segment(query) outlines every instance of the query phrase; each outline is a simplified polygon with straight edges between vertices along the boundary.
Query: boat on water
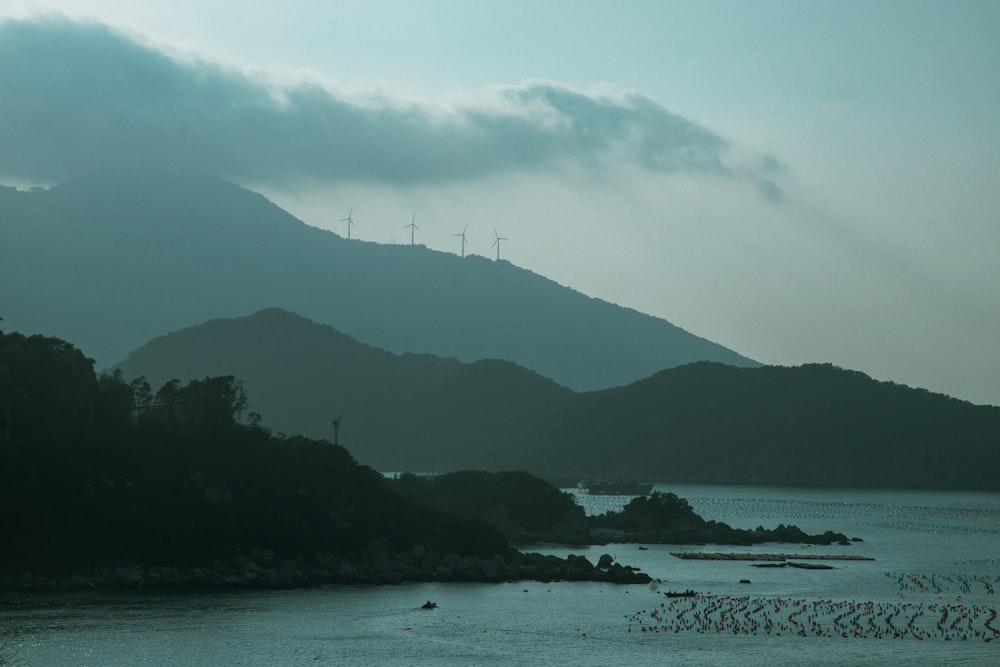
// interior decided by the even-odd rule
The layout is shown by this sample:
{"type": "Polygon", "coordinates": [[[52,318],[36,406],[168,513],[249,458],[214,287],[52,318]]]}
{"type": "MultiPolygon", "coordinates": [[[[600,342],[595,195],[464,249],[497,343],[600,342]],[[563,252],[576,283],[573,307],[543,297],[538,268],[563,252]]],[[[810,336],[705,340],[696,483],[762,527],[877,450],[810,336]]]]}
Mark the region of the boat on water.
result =
{"type": "Polygon", "coordinates": [[[631,480],[581,480],[577,487],[579,492],[583,494],[596,495],[613,495],[642,496],[647,495],[652,491],[653,483],[642,482],[631,480]]]}

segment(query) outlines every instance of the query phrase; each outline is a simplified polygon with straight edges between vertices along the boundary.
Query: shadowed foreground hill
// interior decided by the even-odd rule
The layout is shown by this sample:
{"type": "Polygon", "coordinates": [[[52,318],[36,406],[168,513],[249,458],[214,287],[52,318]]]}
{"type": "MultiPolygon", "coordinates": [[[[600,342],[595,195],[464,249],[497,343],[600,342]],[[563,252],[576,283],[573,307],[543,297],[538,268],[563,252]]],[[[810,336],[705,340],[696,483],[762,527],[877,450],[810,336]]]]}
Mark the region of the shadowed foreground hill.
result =
{"type": "Polygon", "coordinates": [[[467,361],[488,358],[511,360],[577,390],[599,389],[628,383],[661,369],[704,359],[740,365],[756,363],[662,320],[586,296],[508,262],[432,251],[422,246],[384,245],[355,241],[304,224],[263,197],[216,177],[135,170],[100,172],[42,191],[23,192],[0,187],[1,266],[0,301],[7,326],[71,340],[97,359],[99,367],[109,366],[152,337],[213,318],[235,316],[274,306],[286,308],[387,350],[453,356],[467,361]]]}
{"type": "Polygon", "coordinates": [[[827,365],[745,368],[703,362],[666,370],[624,387],[577,394],[512,364],[494,361],[470,364],[427,356],[394,355],[360,343],[331,329],[275,308],[245,318],[213,321],[159,338],[132,353],[120,367],[128,378],[146,376],[155,383],[230,373],[243,380],[267,426],[286,432],[318,436],[331,434],[329,420],[345,410],[341,439],[360,461],[382,470],[522,469],[550,477],[640,477],[659,481],[924,488],[1000,488],[1000,410],[869,378],[864,374],[827,365]]]}
{"type": "Polygon", "coordinates": [[[357,463],[345,449],[322,440],[274,437],[244,417],[247,399],[240,382],[229,376],[162,385],[155,393],[143,381],[125,383],[119,374],[95,376],[92,361],[65,340],[0,332],[0,405],[4,405],[0,454],[0,521],[5,544],[0,553],[0,590],[112,587],[282,587],[324,583],[398,582],[407,580],[480,581],[567,578],[623,582],[648,582],[650,577],[623,566],[581,568],[581,561],[516,552],[499,533],[477,517],[446,515],[395,494],[381,474],[357,463]]]}

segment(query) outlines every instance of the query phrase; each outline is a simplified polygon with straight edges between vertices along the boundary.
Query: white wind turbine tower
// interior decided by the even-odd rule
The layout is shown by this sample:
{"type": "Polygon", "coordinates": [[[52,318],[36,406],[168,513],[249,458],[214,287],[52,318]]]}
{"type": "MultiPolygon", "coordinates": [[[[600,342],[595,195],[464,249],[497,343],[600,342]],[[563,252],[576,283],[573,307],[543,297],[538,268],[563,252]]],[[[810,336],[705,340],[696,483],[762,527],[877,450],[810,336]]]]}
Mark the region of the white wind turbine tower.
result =
{"type": "Polygon", "coordinates": [[[404,226],[403,228],[411,228],[411,245],[414,245],[414,232],[419,231],[419,227],[415,225],[415,213],[414,213],[410,224],[404,226]]]}
{"type": "Polygon", "coordinates": [[[461,238],[461,256],[464,257],[464,249],[466,242],[466,233],[468,225],[466,225],[462,232],[457,234],[452,235],[461,238]]]}
{"type": "Polygon", "coordinates": [[[491,246],[491,247],[495,246],[497,249],[497,255],[496,259],[499,260],[500,258],[500,251],[501,241],[508,240],[506,237],[500,237],[497,232],[495,228],[494,229],[495,236],[495,240],[491,246]]]}
{"type": "Polygon", "coordinates": [[[339,220],[340,221],[347,221],[347,239],[350,240],[351,238],[351,229],[355,224],[352,218],[353,208],[351,208],[347,217],[339,220]]]}

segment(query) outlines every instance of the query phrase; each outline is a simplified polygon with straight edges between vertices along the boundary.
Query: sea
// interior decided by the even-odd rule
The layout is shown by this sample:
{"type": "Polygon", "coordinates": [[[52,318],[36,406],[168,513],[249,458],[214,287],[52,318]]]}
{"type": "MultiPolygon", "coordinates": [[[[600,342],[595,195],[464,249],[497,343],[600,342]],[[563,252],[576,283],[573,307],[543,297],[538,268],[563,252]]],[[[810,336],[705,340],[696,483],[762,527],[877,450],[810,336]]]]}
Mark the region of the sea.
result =
{"type": "MultiPolygon", "coordinates": [[[[184,592],[152,591],[6,594],[0,598],[0,665],[90,666],[183,665],[499,665],[510,666],[709,665],[1000,665],[1000,493],[816,489],[659,484],[654,488],[687,498],[699,515],[743,528],[793,524],[809,532],[837,531],[859,540],[846,545],[816,546],[773,544],[753,546],[611,544],[583,548],[536,544],[524,550],[560,555],[579,554],[595,563],[603,552],[654,577],[649,585],[616,585],[589,582],[425,583],[378,586],[333,586],[300,590],[184,592]],[[742,560],[688,560],[672,555],[683,552],[787,554],[792,562],[829,564],[833,569],[761,568],[742,560]],[[873,560],[795,560],[808,555],[855,556],[873,560]],[[437,603],[435,609],[421,609],[426,601],[437,603]]],[[[589,514],[619,509],[630,497],[577,496],[589,514]]]]}

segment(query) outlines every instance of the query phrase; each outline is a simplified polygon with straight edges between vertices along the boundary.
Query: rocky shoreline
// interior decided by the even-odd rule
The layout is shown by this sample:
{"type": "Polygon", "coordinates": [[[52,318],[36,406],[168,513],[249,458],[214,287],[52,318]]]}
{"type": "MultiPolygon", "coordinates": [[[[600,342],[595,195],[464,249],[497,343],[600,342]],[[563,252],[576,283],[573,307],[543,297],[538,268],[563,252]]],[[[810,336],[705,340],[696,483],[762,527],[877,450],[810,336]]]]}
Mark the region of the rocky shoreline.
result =
{"type": "Polygon", "coordinates": [[[602,555],[596,565],[585,557],[570,555],[565,558],[535,553],[513,552],[507,555],[496,554],[491,557],[469,556],[449,553],[443,556],[419,546],[403,554],[391,554],[380,545],[372,545],[363,558],[350,558],[328,554],[315,554],[310,558],[277,559],[270,550],[255,550],[249,556],[237,555],[226,561],[218,560],[209,565],[184,567],[127,563],[109,564],[80,572],[56,574],[23,571],[0,573],[0,592],[162,589],[286,589],[338,584],[382,585],[409,582],[463,582],[496,583],[508,581],[590,581],[623,584],[649,583],[651,578],[635,568],[616,563],[610,555],[602,555]]]}

